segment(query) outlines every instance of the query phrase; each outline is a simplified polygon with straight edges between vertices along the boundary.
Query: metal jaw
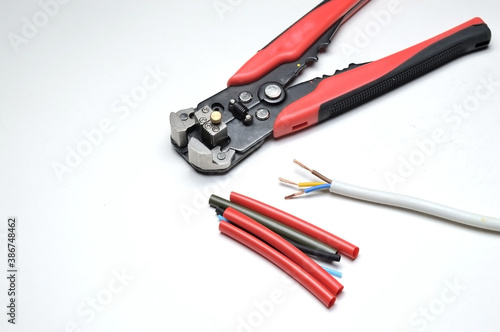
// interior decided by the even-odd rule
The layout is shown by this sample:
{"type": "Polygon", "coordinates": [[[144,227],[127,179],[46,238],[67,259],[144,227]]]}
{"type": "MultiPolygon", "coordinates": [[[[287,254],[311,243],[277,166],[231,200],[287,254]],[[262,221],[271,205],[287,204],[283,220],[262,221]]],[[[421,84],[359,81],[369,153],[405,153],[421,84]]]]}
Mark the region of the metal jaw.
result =
{"type": "Polygon", "coordinates": [[[226,124],[222,121],[220,112],[212,110],[210,107],[206,106],[200,110],[196,111],[192,108],[181,110],[175,113],[170,113],[171,134],[171,138],[176,147],[179,151],[189,163],[199,170],[204,172],[217,171],[223,171],[230,168],[235,151],[230,149],[224,153],[221,149],[220,144],[228,139],[226,124]],[[193,131],[196,131],[200,139],[193,135],[193,131]]]}
{"type": "Polygon", "coordinates": [[[309,83],[299,84],[297,88],[293,88],[291,95],[279,82],[269,81],[265,78],[261,80],[246,86],[229,87],[199,104],[196,109],[190,108],[171,113],[170,117],[171,129],[171,139],[175,149],[186,161],[198,171],[210,174],[227,172],[243,159],[261,146],[272,133],[274,123],[282,108],[310,91],[315,86],[309,83]]]}
{"type": "Polygon", "coordinates": [[[319,52],[329,45],[338,28],[369,0],[343,0],[333,1],[325,0],[246,62],[228,82],[228,87],[198,104],[196,109],[191,108],[170,114],[171,136],[174,147],[189,164],[202,173],[225,173],[263,144],[266,139],[272,135],[276,138],[291,134],[325,120],[335,117],[423,75],[456,58],[487,46],[491,38],[491,31],[480,18],[475,18],[428,40],[376,61],[362,64],[352,64],[330,76],[324,76],[293,85],[294,78],[311,63],[317,61],[319,52]]]}
{"type": "MultiPolygon", "coordinates": [[[[262,52],[258,52],[251,61],[250,70],[244,66],[229,80],[227,88],[199,103],[197,107],[174,112],[170,114],[171,132],[171,139],[175,149],[189,164],[202,173],[214,174],[227,172],[263,144],[266,139],[272,135],[275,121],[284,107],[311,92],[316,85],[305,83],[296,88],[290,86],[295,77],[311,63],[317,61],[319,52],[330,43],[331,38],[346,17],[342,10],[330,12],[332,6],[327,0],[313,10],[313,17],[323,16],[317,12],[324,11],[330,13],[320,29],[316,29],[316,21],[306,16],[297,22],[298,26],[310,32],[305,34],[298,29],[286,31],[263,49],[278,56],[265,59],[261,59],[262,52]],[[281,57],[279,53],[282,47],[297,56],[292,62],[286,57],[281,57]],[[300,52],[289,48],[295,42],[306,47],[299,48],[300,52]],[[267,60],[277,58],[277,63],[267,60]],[[251,79],[245,76],[250,73],[251,79]]],[[[356,8],[368,0],[349,0],[345,9],[351,5],[356,8]]]]}

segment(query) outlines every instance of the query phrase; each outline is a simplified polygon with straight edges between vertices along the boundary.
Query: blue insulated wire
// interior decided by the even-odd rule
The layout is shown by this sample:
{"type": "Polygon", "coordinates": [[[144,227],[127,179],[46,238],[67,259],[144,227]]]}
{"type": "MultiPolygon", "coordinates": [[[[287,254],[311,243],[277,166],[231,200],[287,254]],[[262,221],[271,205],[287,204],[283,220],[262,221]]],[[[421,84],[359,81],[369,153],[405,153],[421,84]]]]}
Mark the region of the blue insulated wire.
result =
{"type": "Polygon", "coordinates": [[[331,185],[327,183],[328,184],[324,184],[308,188],[303,191],[307,194],[315,191],[327,189],[331,189],[330,188],[331,185]]]}

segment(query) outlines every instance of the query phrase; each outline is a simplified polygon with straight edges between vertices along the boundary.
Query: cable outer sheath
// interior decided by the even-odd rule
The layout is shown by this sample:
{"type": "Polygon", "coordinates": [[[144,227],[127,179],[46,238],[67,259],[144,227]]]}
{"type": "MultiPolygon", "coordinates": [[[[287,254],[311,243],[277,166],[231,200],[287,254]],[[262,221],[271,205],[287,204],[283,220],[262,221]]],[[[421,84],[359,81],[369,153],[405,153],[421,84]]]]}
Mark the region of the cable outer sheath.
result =
{"type": "Polygon", "coordinates": [[[332,181],[330,192],[366,201],[408,209],[435,216],[460,223],[475,227],[496,231],[500,231],[500,219],[476,214],[460,210],[436,203],[413,197],[399,194],[365,188],[337,181],[332,181]]]}
{"type": "Polygon", "coordinates": [[[322,284],[314,278],[308,273],[284,255],[258,239],[250,234],[226,222],[219,222],[219,228],[220,232],[241,243],[264,257],[284,271],[301,284],[320,300],[328,309],[332,306],[336,299],[335,295],[322,284]]]}
{"type": "Polygon", "coordinates": [[[343,288],[342,284],[334,278],[320,266],[310,258],[298,249],[281,237],[267,228],[263,226],[247,216],[231,208],[227,208],[224,213],[224,217],[244,230],[265,242],[279,251],[307,272],[330,290],[336,296],[341,292],[343,288]]]}
{"type": "Polygon", "coordinates": [[[282,223],[307,235],[332,247],[336,248],[340,253],[345,255],[354,260],[358,256],[359,248],[343,239],[324,230],[308,222],[276,208],[256,200],[231,191],[230,200],[235,203],[243,206],[282,223]]]}
{"type": "Polygon", "coordinates": [[[250,209],[242,206],[233,202],[231,202],[216,195],[211,195],[209,199],[209,204],[214,207],[218,207],[224,209],[231,207],[246,215],[282,236],[293,240],[309,247],[315,250],[323,251],[323,252],[331,254],[337,254],[337,250],[303,233],[273,219],[265,216],[250,209]]]}

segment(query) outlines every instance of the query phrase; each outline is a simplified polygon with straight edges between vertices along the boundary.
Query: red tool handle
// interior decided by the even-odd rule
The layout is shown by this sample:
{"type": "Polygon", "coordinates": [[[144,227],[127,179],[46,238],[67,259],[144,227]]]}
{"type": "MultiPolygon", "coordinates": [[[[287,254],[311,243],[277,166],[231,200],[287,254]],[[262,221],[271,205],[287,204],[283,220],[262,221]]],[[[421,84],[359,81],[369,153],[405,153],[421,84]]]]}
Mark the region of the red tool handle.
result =
{"type": "Polygon", "coordinates": [[[228,86],[236,86],[248,84],[256,81],[277,67],[282,64],[296,61],[313,45],[315,41],[337,23],[342,23],[370,0],[328,0],[323,2],[293,25],[261,50],[240,68],[228,81],[228,86]]]}
{"type": "Polygon", "coordinates": [[[317,85],[312,92],[286,106],[278,116],[275,122],[273,132],[274,137],[280,137],[305,128],[316,123],[341,114],[361,104],[431,71],[444,64],[465,54],[487,46],[491,38],[491,32],[485,23],[479,18],[475,18],[428,40],[399,52],[374,62],[353,66],[332,76],[300,84],[289,89],[288,95],[300,94],[300,86],[304,84],[313,84],[317,85]]]}

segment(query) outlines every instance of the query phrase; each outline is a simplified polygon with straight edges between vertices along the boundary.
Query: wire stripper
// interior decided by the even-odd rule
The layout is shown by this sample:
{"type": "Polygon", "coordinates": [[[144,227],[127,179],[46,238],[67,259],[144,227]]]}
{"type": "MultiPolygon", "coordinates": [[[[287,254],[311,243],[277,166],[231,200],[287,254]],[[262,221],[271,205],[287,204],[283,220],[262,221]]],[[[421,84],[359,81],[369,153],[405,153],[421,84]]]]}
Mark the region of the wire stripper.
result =
{"type": "Polygon", "coordinates": [[[318,53],[329,45],[338,28],[370,0],[327,0],[322,2],[257,53],[230,78],[225,89],[198,104],[196,108],[184,109],[170,114],[171,142],[180,155],[194,168],[203,173],[225,173],[263,144],[271,135],[276,138],[296,132],[320,122],[337,116],[466,54],[487,47],[491,38],[491,31],[482,19],[474,18],[437,36],[376,61],[360,64],[350,64],[347,68],[337,71],[331,76],[325,76],[297,84],[292,84],[293,80],[308,64],[318,60],[318,53]]]}

